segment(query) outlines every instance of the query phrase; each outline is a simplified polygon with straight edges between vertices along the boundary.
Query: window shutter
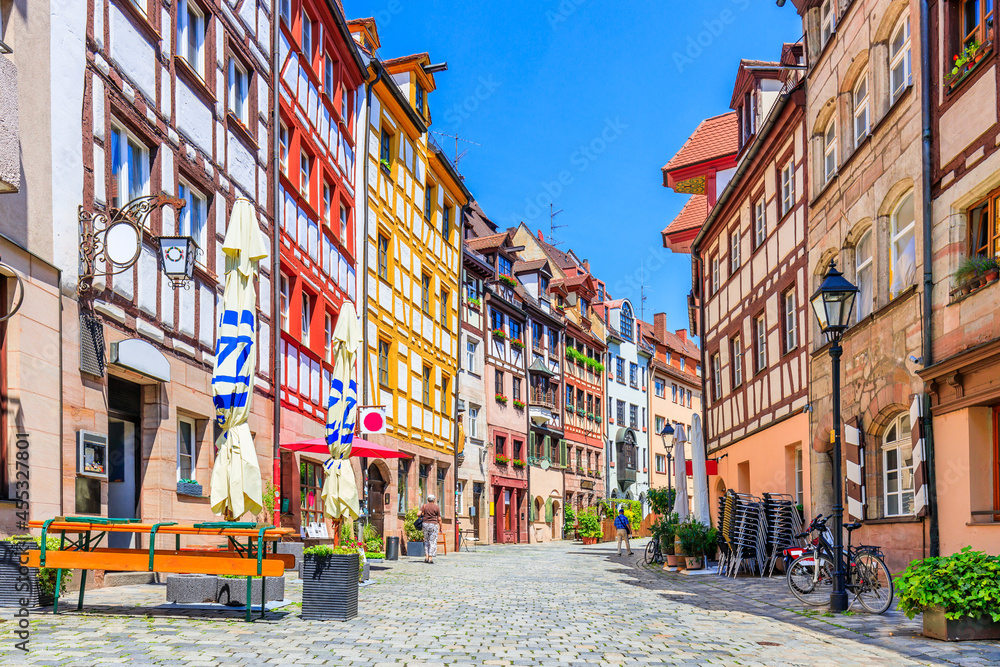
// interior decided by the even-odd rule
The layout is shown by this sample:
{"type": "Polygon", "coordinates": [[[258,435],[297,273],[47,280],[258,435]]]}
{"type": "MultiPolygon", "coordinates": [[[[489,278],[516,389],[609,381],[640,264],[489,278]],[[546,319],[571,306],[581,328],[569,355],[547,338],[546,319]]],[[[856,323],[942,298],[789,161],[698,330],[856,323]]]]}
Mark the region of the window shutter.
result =
{"type": "Polygon", "coordinates": [[[859,420],[851,419],[844,427],[844,437],[846,457],[846,472],[847,482],[846,487],[848,516],[851,521],[859,521],[865,518],[865,507],[866,503],[864,477],[864,451],[859,420]]]}
{"type": "Polygon", "coordinates": [[[529,502],[529,522],[533,522],[536,520],[535,511],[535,506],[534,502],[529,502]]]}
{"type": "Polygon", "coordinates": [[[926,457],[923,433],[923,423],[925,419],[924,402],[924,397],[923,393],[917,393],[911,403],[910,412],[914,494],[914,514],[919,517],[928,515],[930,510],[928,499],[929,492],[926,457]]]}
{"type": "Polygon", "coordinates": [[[534,458],[537,456],[535,449],[535,433],[530,431],[529,436],[529,442],[528,455],[529,459],[534,458]]]}
{"type": "Polygon", "coordinates": [[[551,462],[551,437],[547,435],[544,438],[544,453],[543,457],[551,462]]]}
{"type": "Polygon", "coordinates": [[[567,465],[567,453],[566,442],[563,438],[559,441],[560,451],[560,465],[564,467],[567,465]]]}
{"type": "Polygon", "coordinates": [[[551,523],[554,517],[553,502],[551,498],[546,499],[545,512],[545,519],[547,523],[551,523]]]}

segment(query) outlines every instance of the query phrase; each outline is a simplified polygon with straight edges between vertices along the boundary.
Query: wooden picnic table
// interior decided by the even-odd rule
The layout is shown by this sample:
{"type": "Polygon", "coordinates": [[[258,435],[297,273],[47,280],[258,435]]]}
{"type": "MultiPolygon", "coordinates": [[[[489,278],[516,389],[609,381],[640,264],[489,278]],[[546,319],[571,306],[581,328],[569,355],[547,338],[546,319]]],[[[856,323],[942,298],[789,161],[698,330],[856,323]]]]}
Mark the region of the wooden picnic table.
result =
{"type": "Polygon", "coordinates": [[[52,519],[30,521],[28,527],[41,530],[41,549],[24,552],[21,557],[23,565],[57,569],[53,613],[58,613],[59,592],[63,569],[82,569],[83,573],[77,610],[82,609],[87,571],[93,569],[247,576],[246,620],[251,622],[252,576],[262,577],[261,618],[265,611],[266,577],[283,576],[285,569],[294,566],[294,555],[277,553],[277,543],[285,536],[295,532],[290,528],[279,528],[251,522],[208,522],[182,525],[175,522],[141,523],[136,519],[123,519],[92,517],[56,517],[52,519]],[[150,534],[148,549],[120,549],[99,547],[106,535],[115,532],[150,534]],[[201,548],[181,549],[181,535],[188,536],[217,536],[227,538],[226,550],[211,551],[201,548]],[[155,549],[157,535],[175,535],[175,549],[155,549]],[[60,538],[60,547],[54,550],[47,547],[47,538],[57,533],[60,538]],[[271,554],[266,550],[269,543],[273,545],[271,554]]]}

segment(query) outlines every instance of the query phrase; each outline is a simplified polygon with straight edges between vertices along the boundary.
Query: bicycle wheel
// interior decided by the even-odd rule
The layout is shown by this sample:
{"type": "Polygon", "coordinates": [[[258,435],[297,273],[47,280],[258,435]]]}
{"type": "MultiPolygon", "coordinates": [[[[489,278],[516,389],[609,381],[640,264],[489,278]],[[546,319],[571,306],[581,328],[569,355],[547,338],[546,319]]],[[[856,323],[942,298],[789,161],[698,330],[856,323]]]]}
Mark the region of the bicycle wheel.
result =
{"type": "Polygon", "coordinates": [[[644,554],[644,561],[647,565],[652,564],[656,561],[656,546],[654,541],[650,541],[647,545],[644,554]]]}
{"type": "Polygon", "coordinates": [[[814,556],[810,552],[795,559],[789,567],[786,576],[786,581],[791,592],[803,603],[812,606],[817,606],[828,603],[832,585],[834,567],[832,562],[824,556],[814,556]]]}
{"type": "Polygon", "coordinates": [[[863,552],[856,556],[851,575],[853,582],[857,587],[857,596],[862,605],[872,613],[881,614],[888,610],[892,603],[894,594],[894,587],[890,573],[884,562],[874,554],[863,552]]]}

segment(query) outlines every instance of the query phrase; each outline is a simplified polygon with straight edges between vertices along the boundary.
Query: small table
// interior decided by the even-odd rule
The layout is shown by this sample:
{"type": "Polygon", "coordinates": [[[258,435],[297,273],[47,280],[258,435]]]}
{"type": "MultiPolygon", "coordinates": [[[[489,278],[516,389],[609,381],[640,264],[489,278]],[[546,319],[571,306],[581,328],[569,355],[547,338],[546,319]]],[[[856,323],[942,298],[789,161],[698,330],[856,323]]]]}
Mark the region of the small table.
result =
{"type": "Polygon", "coordinates": [[[466,552],[470,552],[469,544],[474,546],[478,543],[478,539],[475,535],[475,529],[463,529],[459,530],[460,538],[459,552],[464,544],[466,552]]]}

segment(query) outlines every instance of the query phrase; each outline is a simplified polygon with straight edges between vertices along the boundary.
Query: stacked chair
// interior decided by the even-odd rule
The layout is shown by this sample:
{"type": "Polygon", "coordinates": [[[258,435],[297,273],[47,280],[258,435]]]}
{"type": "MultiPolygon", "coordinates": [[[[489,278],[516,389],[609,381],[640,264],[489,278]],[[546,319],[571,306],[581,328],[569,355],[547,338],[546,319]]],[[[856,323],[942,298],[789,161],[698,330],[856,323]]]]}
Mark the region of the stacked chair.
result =
{"type": "Polygon", "coordinates": [[[767,523],[768,561],[767,575],[771,576],[776,562],[783,557],[783,550],[787,548],[802,545],[802,541],[794,536],[802,532],[802,521],[792,497],[786,494],[772,494],[764,493],[763,498],[764,510],[767,523]]]}
{"type": "Polygon", "coordinates": [[[762,498],[729,490],[719,501],[719,516],[718,535],[720,555],[718,572],[720,576],[735,577],[742,572],[759,576],[771,576],[776,561],[781,558],[783,549],[802,544],[794,536],[802,531],[800,518],[791,496],[783,494],[764,494],[762,498]]]}

